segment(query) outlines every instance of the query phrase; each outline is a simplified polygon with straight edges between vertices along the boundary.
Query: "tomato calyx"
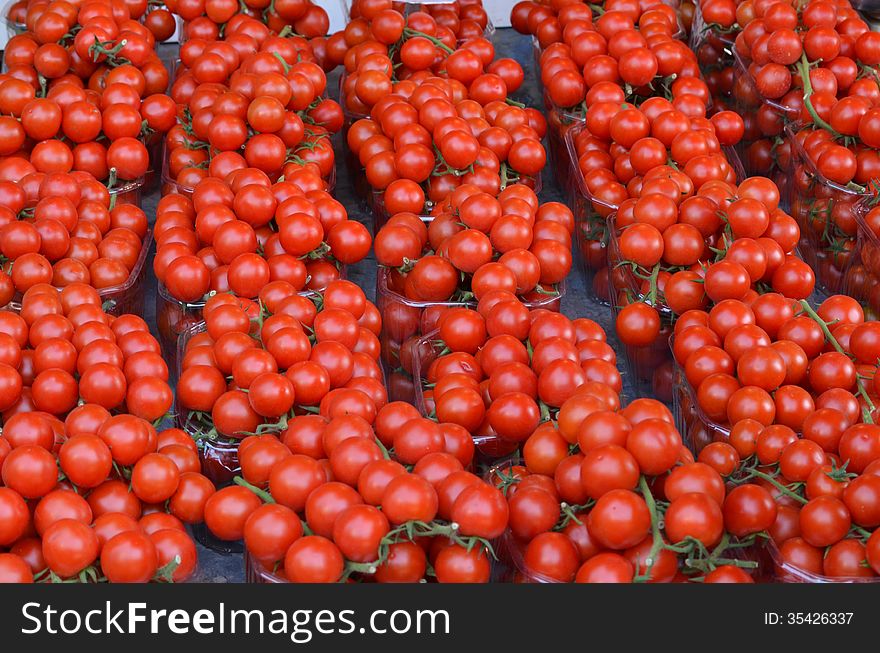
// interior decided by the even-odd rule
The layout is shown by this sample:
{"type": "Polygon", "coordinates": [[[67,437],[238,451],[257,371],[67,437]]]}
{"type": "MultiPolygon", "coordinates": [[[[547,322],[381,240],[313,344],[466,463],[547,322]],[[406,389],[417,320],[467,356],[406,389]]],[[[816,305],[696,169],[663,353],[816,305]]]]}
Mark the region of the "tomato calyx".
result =
{"type": "Polygon", "coordinates": [[[107,578],[103,575],[98,567],[94,565],[90,565],[79,572],[76,576],[69,578],[63,578],[58,575],[47,567],[34,575],[34,583],[69,584],[75,583],[82,584],[95,584],[103,582],[107,582],[107,578]]]}
{"type": "Polygon", "coordinates": [[[115,56],[128,44],[128,39],[123,39],[115,44],[111,41],[100,41],[95,35],[94,42],[90,47],[88,51],[94,63],[99,62],[103,56],[110,67],[117,67],[123,65],[130,65],[130,61],[124,58],[115,56]]]}
{"type": "Polygon", "coordinates": [[[579,515],[584,514],[595,505],[596,500],[589,500],[583,504],[579,504],[571,505],[564,501],[560,503],[560,510],[562,517],[553,528],[554,531],[563,531],[573,522],[579,525],[584,525],[579,515]]]}

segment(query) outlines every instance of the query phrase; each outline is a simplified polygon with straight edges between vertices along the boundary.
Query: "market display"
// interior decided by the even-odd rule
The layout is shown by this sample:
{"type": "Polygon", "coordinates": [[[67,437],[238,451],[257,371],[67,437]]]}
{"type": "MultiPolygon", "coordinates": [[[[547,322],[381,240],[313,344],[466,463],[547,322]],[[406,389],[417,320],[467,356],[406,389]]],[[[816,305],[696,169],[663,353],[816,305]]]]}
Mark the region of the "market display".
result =
{"type": "Polygon", "coordinates": [[[847,0],[707,0],[697,3],[654,0],[523,0],[509,8],[512,28],[530,42],[543,106],[523,102],[528,67],[492,42],[497,32],[480,0],[429,3],[353,0],[344,28],[331,34],[327,11],[309,0],[174,0],[163,5],[135,0],[19,0],[6,7],[7,41],[0,89],[0,582],[185,582],[199,577],[200,551],[235,558],[249,583],[874,582],[880,572],[880,203],[875,196],[880,176],[880,36],[847,0]],[[151,252],[156,325],[144,320],[151,252]],[[375,265],[376,291],[355,284],[353,271],[375,265]],[[340,200],[341,165],[358,202],[340,200]],[[572,285],[586,286],[590,308],[573,301],[572,285]],[[562,188],[565,202],[547,200],[548,188],[562,188]],[[143,201],[150,192],[160,196],[154,215],[143,201]]]}

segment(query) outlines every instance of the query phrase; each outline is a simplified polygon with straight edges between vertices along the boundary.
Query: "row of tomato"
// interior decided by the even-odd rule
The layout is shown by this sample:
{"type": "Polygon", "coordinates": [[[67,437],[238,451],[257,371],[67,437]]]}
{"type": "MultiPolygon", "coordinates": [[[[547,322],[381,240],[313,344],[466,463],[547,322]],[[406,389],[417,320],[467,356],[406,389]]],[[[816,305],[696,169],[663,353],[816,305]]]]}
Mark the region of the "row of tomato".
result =
{"type": "MultiPolygon", "coordinates": [[[[332,120],[335,104],[315,102],[324,72],[299,63],[295,71],[311,98],[280,75],[312,51],[298,39],[278,37],[280,16],[302,33],[326,31],[326,12],[308,3],[278,4],[267,21],[277,27],[268,43],[269,28],[254,19],[225,26],[230,39],[204,53],[216,34],[203,24],[228,10],[217,6],[160,6],[134,1],[61,2],[15,2],[6,19],[17,31],[4,52],[2,150],[3,243],[2,304],[3,339],[0,528],[0,577],[13,582],[113,582],[186,581],[197,570],[197,550],[191,532],[206,520],[213,525],[234,522],[235,498],[218,493],[193,433],[174,427],[174,397],[169,383],[178,377],[144,320],[131,313],[142,313],[144,265],[155,232],[161,254],[157,272],[174,262],[168,286],[186,299],[208,294],[213,269],[257,248],[255,230],[267,225],[277,203],[293,195],[321,209],[327,230],[345,219],[345,211],[325,191],[333,155],[321,123],[332,120]],[[211,233],[235,216],[231,207],[248,214],[252,245],[235,225],[216,241],[219,255],[198,259],[192,201],[184,212],[150,224],[139,203],[142,188],[160,174],[185,192],[207,173],[207,159],[221,175],[250,166],[248,175],[213,188],[229,201],[229,215],[214,213],[211,233]],[[177,26],[173,11],[187,20],[187,42],[169,94],[170,74],[157,53],[157,42],[171,38],[177,26]],[[213,111],[200,112],[231,87],[219,86],[240,63],[249,79],[213,111]],[[266,212],[266,198],[252,182],[283,174],[290,180],[266,212]],[[245,139],[261,134],[266,137],[236,156],[245,139]],[[258,100],[250,111],[258,117],[244,123],[250,102],[239,90],[258,100]],[[284,106],[294,94],[303,105],[284,106]],[[302,125],[307,108],[313,129],[302,125]]],[[[305,267],[296,257],[272,261],[300,291],[308,279],[323,286],[340,273],[305,267]]],[[[244,296],[255,297],[265,284],[246,256],[232,267],[232,286],[244,296]]],[[[209,189],[195,198],[219,207],[209,189]]],[[[327,237],[330,242],[348,239],[343,227],[327,237]]],[[[212,287],[227,290],[226,275],[212,287]]],[[[222,23],[240,12],[237,2],[222,23]]],[[[260,252],[268,236],[261,233],[260,252]]]]}
{"type": "MultiPolygon", "coordinates": [[[[239,11],[221,3],[176,7],[186,38],[171,96],[176,106],[164,173],[166,190],[154,225],[161,302],[160,333],[175,360],[177,422],[199,442],[202,474],[196,474],[190,445],[162,454],[158,437],[115,433],[98,419],[88,427],[111,452],[111,469],[97,474],[103,484],[129,478],[138,501],[162,503],[183,522],[201,522],[220,541],[244,540],[252,580],[486,581],[510,569],[515,580],[568,581],[694,580],[746,582],[764,577],[764,538],[780,572],[836,578],[875,575],[879,547],[873,461],[880,456],[873,419],[872,338],[875,328],[855,301],[836,296],[815,312],[804,300],[813,289],[812,271],[792,253],[800,235],[797,222],[780,208],[783,193],[765,177],[737,178],[735,160],[720,153],[743,135],[743,120],[727,110],[706,118],[710,91],[676,39],[680,15],[649,3],[607,3],[599,19],[587,5],[516,5],[513,24],[538,32],[543,79],[549,93],[557,76],[571,86],[575,48],[604,48],[584,79],[584,124],[550,106],[550,144],[569,139],[595,215],[537,200],[547,122],[507,96],[523,81],[516,61],[495,59],[484,11],[474,2],[404,14],[387,2],[356,1],[348,28],[328,39],[281,36],[286,24],[311,37],[321,18],[306,2],[239,11]],[[684,440],[669,409],[653,398],[623,402],[616,356],[599,325],[559,314],[573,237],[598,243],[628,360],[649,368],[659,389],[683,374],[675,404],[684,440]],[[328,193],[334,167],[326,125],[345,128],[351,168],[364,169],[364,198],[377,216],[378,308],[343,274],[369,252],[370,236],[328,193]],[[321,97],[333,62],[346,64],[342,109],[321,97]],[[184,487],[193,508],[174,512],[174,496],[184,487]],[[520,450],[523,466],[497,461],[520,450]]],[[[52,484],[29,489],[14,460],[63,456],[66,434],[13,441],[7,489],[45,508],[10,536],[11,549],[26,535],[43,555],[2,554],[9,567],[43,576],[122,579],[114,556],[140,551],[147,564],[130,566],[128,580],[192,573],[190,547],[157,544],[149,526],[126,522],[121,543],[105,548],[94,514],[52,484]],[[89,540],[69,559],[52,549],[89,540]]],[[[101,375],[51,357],[40,377],[17,361],[7,379],[11,397],[38,396],[46,413],[64,418],[79,398],[122,416],[160,419],[172,404],[164,361],[149,357],[150,396],[134,393],[139,377],[105,342],[113,337],[101,329],[101,375]]],[[[52,296],[42,278],[17,288],[31,300],[52,296]]],[[[39,191],[25,190],[18,216],[39,201],[39,191]]],[[[67,339],[75,352],[86,350],[74,331],[67,339]]],[[[71,490],[94,487],[70,478],[71,490]]],[[[126,228],[139,225],[126,211],[126,228]]]]}

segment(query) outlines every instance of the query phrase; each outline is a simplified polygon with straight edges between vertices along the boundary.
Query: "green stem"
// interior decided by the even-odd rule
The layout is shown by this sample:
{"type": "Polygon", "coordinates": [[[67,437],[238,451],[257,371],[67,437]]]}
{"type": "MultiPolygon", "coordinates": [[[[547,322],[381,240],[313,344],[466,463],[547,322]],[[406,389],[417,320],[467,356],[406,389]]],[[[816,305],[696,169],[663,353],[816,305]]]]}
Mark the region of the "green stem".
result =
{"type": "Polygon", "coordinates": [[[640,572],[634,577],[633,582],[648,582],[650,579],[650,573],[658,555],[665,544],[661,531],[659,517],[655,500],[646,480],[643,474],[639,479],[639,488],[651,515],[652,546],[648,556],[645,560],[646,567],[644,572],[640,572]]]}
{"type": "Polygon", "coordinates": [[[809,64],[805,52],[796,66],[802,81],[803,87],[803,101],[813,121],[816,125],[832,134],[835,139],[842,137],[837,131],[832,128],[830,124],[820,117],[813,106],[810,98],[812,97],[813,91],[809,74],[809,64]]]}
{"type": "Polygon", "coordinates": [[[420,31],[409,28],[404,28],[403,33],[404,37],[408,38],[421,37],[431,41],[434,45],[442,50],[447,54],[451,54],[455,51],[437,38],[420,31]]]}
{"type": "Polygon", "coordinates": [[[233,480],[234,484],[244,487],[252,492],[266,503],[276,503],[275,499],[271,495],[270,493],[255,486],[239,476],[235,476],[233,480]]]}

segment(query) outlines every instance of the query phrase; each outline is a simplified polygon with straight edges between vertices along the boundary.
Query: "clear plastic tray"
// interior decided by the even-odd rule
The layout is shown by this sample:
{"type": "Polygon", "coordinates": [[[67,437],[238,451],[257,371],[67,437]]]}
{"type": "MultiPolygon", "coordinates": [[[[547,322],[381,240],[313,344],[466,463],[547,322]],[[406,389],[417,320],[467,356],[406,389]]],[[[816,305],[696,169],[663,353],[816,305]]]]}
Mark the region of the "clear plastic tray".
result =
{"type": "Polygon", "coordinates": [[[828,180],[819,172],[796,136],[802,126],[789,123],[786,127],[786,136],[791,145],[792,170],[790,175],[789,194],[790,213],[798,223],[800,230],[799,253],[816,273],[817,286],[828,294],[843,293],[848,267],[853,256],[846,253],[856,249],[857,229],[845,230],[833,217],[840,212],[850,217],[856,212],[855,207],[861,200],[870,197],[869,193],[859,192],[828,180]]]}
{"type": "MultiPolygon", "coordinates": [[[[560,583],[556,579],[552,579],[529,570],[525,564],[523,547],[514,537],[509,529],[492,543],[498,559],[494,563],[492,578],[493,582],[525,584],[542,583],[560,583]]],[[[488,468],[483,477],[485,481],[491,483],[497,475],[506,473],[510,468],[521,463],[519,457],[511,457],[488,468]]]]}
{"type": "MultiPolygon", "coordinates": [[[[207,301],[185,302],[174,298],[162,283],[158,281],[155,299],[155,311],[160,343],[167,359],[173,364],[178,353],[180,337],[189,329],[203,321],[203,310],[207,301]]],[[[347,279],[347,266],[340,266],[340,279],[347,279]]],[[[315,291],[311,290],[303,290],[299,294],[305,296],[312,296],[315,291]]]]}
{"type": "MultiPolygon", "coordinates": [[[[413,347],[413,361],[412,368],[414,405],[424,417],[434,418],[434,408],[425,395],[425,384],[429,366],[437,358],[441,355],[442,348],[439,342],[439,331],[435,330],[419,339],[418,343],[413,347]]],[[[494,435],[471,433],[477,455],[476,464],[496,464],[498,459],[508,455],[517,448],[517,443],[506,441],[494,435]]]]}
{"type": "Polygon", "coordinates": [[[245,583],[270,584],[286,583],[288,581],[270,570],[264,565],[250,555],[245,548],[243,559],[245,574],[245,583]]]}
{"type": "Polygon", "coordinates": [[[867,224],[866,215],[873,208],[871,199],[865,197],[855,205],[855,213],[858,229],[857,243],[851,254],[849,263],[844,279],[844,293],[858,300],[864,308],[866,315],[866,319],[877,319],[880,315],[880,240],[867,224]]]}
{"type": "MultiPolygon", "coordinates": [[[[413,380],[413,361],[415,357],[415,349],[420,339],[434,331],[441,313],[449,308],[462,307],[476,308],[476,302],[421,302],[408,299],[391,289],[388,282],[389,270],[380,266],[377,273],[376,304],[383,318],[380,336],[381,354],[380,358],[388,384],[389,401],[406,401],[415,405],[416,398],[413,380]]],[[[542,309],[559,312],[567,290],[565,280],[556,286],[556,294],[548,294],[539,299],[523,302],[529,310],[542,309]]]]}
{"type": "MultiPolygon", "coordinates": [[[[202,437],[202,429],[188,416],[187,411],[178,401],[176,405],[176,425],[190,435],[198,443],[201,472],[218,487],[222,487],[232,484],[234,477],[240,473],[240,466],[238,456],[239,441],[220,438],[212,439],[202,437]]],[[[198,334],[207,331],[206,323],[202,321],[183,331],[178,338],[177,353],[172,369],[175,369],[175,383],[180,377],[183,370],[181,366],[189,341],[198,334]]]]}
{"type": "Polygon", "coordinates": [[[729,442],[730,429],[728,425],[719,424],[706,416],[699,406],[694,390],[688,382],[680,365],[674,364],[673,379],[673,413],[677,428],[682,435],[684,443],[696,456],[709,444],[713,442],[729,442]]]}
{"type": "Polygon", "coordinates": [[[0,11],[0,20],[5,26],[7,34],[7,40],[17,35],[27,31],[26,25],[22,22],[15,20],[10,17],[10,13],[16,5],[27,7],[27,0],[10,0],[5,3],[0,11]]]}
{"type": "Polygon", "coordinates": [[[127,280],[122,284],[98,290],[98,294],[101,299],[103,308],[105,312],[115,316],[126,314],[144,315],[146,286],[146,262],[149,256],[153,241],[152,231],[148,230],[142,242],[141,250],[137,260],[131,271],[127,280]]]}
{"type": "Polygon", "coordinates": [[[733,47],[735,79],[732,95],[733,110],[746,121],[746,135],[736,147],[748,176],[760,175],[773,179],[781,189],[785,187],[786,174],[788,170],[775,163],[769,168],[759,165],[749,153],[752,148],[771,149],[784,138],[784,125],[796,121],[800,117],[778,101],[762,97],[758,91],[754,79],[749,70],[747,63],[733,47]],[[757,121],[758,111],[768,111],[779,118],[779,124],[770,134],[762,131],[757,121]]]}
{"type": "MultiPolygon", "coordinates": [[[[662,327],[657,339],[649,345],[641,347],[623,345],[624,356],[632,385],[638,396],[655,398],[669,404],[673,402],[673,392],[667,381],[672,372],[673,359],[668,343],[675,317],[670,308],[659,301],[653,304],[660,315],[662,327]]],[[[628,266],[620,265],[622,260],[619,251],[614,215],[608,218],[608,264],[612,310],[615,320],[620,309],[627,303],[634,301],[645,301],[641,282],[628,266]]]]}
{"type": "Polygon", "coordinates": [[[405,401],[415,404],[412,363],[414,356],[414,349],[420,338],[436,329],[437,320],[444,309],[459,307],[476,307],[475,302],[420,302],[411,300],[392,290],[388,283],[389,270],[379,266],[377,274],[376,305],[383,319],[380,335],[381,359],[389,384],[389,401],[405,401]]]}
{"type": "Polygon", "coordinates": [[[773,539],[769,538],[764,548],[769,559],[769,565],[772,565],[772,573],[774,581],[784,583],[810,583],[817,584],[836,583],[855,584],[880,582],[880,576],[866,577],[834,577],[816,574],[802,569],[783,560],[778,546],[773,539]]]}

